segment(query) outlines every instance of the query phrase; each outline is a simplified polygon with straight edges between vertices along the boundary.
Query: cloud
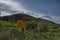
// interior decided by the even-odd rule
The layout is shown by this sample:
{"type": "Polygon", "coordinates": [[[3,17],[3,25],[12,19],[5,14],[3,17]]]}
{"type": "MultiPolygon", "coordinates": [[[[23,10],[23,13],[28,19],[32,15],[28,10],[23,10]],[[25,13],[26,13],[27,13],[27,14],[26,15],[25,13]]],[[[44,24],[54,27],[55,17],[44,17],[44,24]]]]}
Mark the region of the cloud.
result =
{"type": "Polygon", "coordinates": [[[19,2],[16,0],[17,1],[11,0],[0,0],[0,6],[1,4],[0,8],[3,8],[3,11],[5,8],[5,12],[1,14],[3,15],[2,16],[8,15],[8,13],[16,13],[12,11],[17,11],[21,12],[22,11],[26,14],[39,18],[38,17],[44,16],[44,14],[40,13],[38,13],[28,10],[24,7],[27,7],[25,6],[20,2],[19,2]],[[4,13],[5,13],[5,14],[4,15],[4,13]]]}
{"type": "Polygon", "coordinates": [[[23,7],[21,3],[20,4],[14,1],[10,0],[0,0],[0,3],[3,3],[9,6],[14,10],[14,9],[17,10],[23,10],[24,7],[23,7]]]}
{"type": "Polygon", "coordinates": [[[5,12],[2,12],[1,17],[3,16],[10,15],[12,15],[5,12]]]}
{"type": "Polygon", "coordinates": [[[56,23],[60,24],[60,17],[58,16],[51,16],[53,20],[50,20],[56,23]]]}
{"type": "Polygon", "coordinates": [[[0,0],[0,9],[3,9],[4,10],[4,13],[2,14],[3,17],[3,14],[5,15],[6,14],[6,15],[8,15],[8,13],[15,13],[15,11],[17,12],[18,11],[19,12],[23,11],[25,13],[29,15],[34,16],[34,17],[40,17],[43,16],[43,14],[38,13],[28,10],[25,8],[26,6],[22,4],[22,3],[17,1],[17,0],[0,0]],[[5,14],[4,14],[5,13],[5,14]],[[6,14],[7,13],[7,14],[6,14]]]}
{"type": "Polygon", "coordinates": [[[29,11],[25,9],[22,3],[19,3],[15,1],[11,0],[0,0],[0,7],[1,9],[5,9],[6,13],[8,11],[12,12],[13,11],[18,11],[18,12],[22,11],[26,12],[29,11]],[[1,7],[1,5],[2,5],[2,6],[1,7]]]}

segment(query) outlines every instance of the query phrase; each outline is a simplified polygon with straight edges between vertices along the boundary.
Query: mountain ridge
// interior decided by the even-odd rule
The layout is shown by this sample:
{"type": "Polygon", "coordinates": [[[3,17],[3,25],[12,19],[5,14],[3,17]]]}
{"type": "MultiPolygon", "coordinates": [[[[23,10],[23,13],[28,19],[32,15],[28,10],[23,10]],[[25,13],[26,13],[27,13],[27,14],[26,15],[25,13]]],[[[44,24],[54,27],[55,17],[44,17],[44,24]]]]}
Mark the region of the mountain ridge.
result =
{"type": "MultiPolygon", "coordinates": [[[[25,20],[32,21],[38,20],[36,21],[42,21],[43,20],[48,21],[54,23],[55,23],[55,22],[44,19],[40,18],[37,18],[33,16],[26,14],[19,13],[15,14],[6,16],[0,17],[0,20],[3,20],[11,22],[17,22],[19,20],[23,20],[21,19],[25,20]]],[[[57,23],[56,22],[56,24],[57,24],[57,23]]]]}

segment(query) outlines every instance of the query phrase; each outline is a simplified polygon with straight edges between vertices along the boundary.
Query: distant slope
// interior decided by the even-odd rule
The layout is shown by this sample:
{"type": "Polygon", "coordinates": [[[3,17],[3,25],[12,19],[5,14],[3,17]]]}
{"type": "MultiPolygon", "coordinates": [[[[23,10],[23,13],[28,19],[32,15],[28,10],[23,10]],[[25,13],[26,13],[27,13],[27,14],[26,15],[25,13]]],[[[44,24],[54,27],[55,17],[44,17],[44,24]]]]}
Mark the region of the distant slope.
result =
{"type": "Polygon", "coordinates": [[[51,21],[39,18],[36,18],[32,16],[26,14],[18,13],[17,14],[6,16],[0,17],[0,20],[2,20],[15,23],[20,19],[20,20],[24,20],[28,21],[26,20],[31,21],[35,21],[39,22],[43,21],[44,23],[44,21],[48,23],[51,22],[53,24],[58,24],[51,21]]]}
{"type": "Polygon", "coordinates": [[[21,19],[26,20],[30,20],[31,21],[36,19],[36,18],[26,14],[21,14],[20,13],[16,14],[7,16],[0,17],[0,20],[3,20],[11,22],[18,22],[16,21],[20,19],[23,20],[21,19]]]}
{"type": "Polygon", "coordinates": [[[39,18],[36,18],[32,16],[26,14],[18,13],[17,14],[6,16],[0,17],[0,20],[3,20],[8,22],[17,23],[17,22],[19,19],[22,20],[26,20],[27,22],[27,20],[31,22],[33,21],[35,23],[39,23],[40,21],[41,24],[45,24],[44,23],[48,25],[48,24],[55,25],[60,25],[60,24],[57,24],[51,21],[39,18]]]}

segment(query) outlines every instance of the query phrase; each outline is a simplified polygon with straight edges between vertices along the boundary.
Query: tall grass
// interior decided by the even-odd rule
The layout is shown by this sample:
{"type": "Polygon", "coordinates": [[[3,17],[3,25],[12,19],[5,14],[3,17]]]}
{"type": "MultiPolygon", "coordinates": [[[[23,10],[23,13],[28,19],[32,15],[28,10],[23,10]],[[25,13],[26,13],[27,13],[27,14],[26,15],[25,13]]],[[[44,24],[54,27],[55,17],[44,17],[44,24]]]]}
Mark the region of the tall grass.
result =
{"type": "MultiPolygon", "coordinates": [[[[22,32],[22,28],[18,28],[16,27],[16,23],[11,23],[11,22],[2,21],[2,20],[0,20],[0,40],[60,40],[60,25],[57,25],[57,24],[53,24],[54,23],[48,22],[49,23],[43,24],[45,21],[39,21],[39,22],[37,22],[37,27],[35,29],[33,28],[33,30],[26,30],[26,31],[22,32]],[[47,29],[44,29],[44,26],[47,27],[47,29]],[[45,32],[45,30],[49,30],[45,32]],[[42,32],[41,30],[43,30],[42,32]],[[35,31],[34,31],[35,30],[35,31]]],[[[29,22],[29,24],[35,23],[34,21],[33,22],[29,22]]]]}

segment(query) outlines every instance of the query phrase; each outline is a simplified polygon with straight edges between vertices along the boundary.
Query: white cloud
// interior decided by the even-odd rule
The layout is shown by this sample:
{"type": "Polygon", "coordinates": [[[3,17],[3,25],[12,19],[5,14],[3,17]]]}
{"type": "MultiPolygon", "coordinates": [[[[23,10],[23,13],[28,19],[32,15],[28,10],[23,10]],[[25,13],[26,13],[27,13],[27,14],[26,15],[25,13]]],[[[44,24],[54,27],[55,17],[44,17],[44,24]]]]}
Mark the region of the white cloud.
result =
{"type": "Polygon", "coordinates": [[[0,3],[3,3],[9,6],[10,8],[10,10],[20,11],[24,11],[24,13],[28,14],[35,17],[40,17],[45,15],[34,12],[31,11],[26,9],[24,5],[20,2],[17,2],[13,0],[0,0],[0,3]],[[32,15],[32,13],[33,13],[33,14],[32,15]]]}
{"type": "Polygon", "coordinates": [[[58,16],[51,16],[53,20],[52,21],[56,23],[60,24],[60,17],[58,16]]]}
{"type": "Polygon", "coordinates": [[[10,0],[0,0],[0,3],[5,3],[5,4],[10,6],[13,10],[24,10],[24,6],[23,8],[22,3],[18,3],[14,1],[10,0]]]}
{"type": "Polygon", "coordinates": [[[10,10],[19,11],[29,12],[27,11],[29,10],[26,10],[22,3],[19,3],[15,1],[9,0],[0,0],[0,3],[3,3],[9,6],[10,8],[10,10]]]}
{"type": "Polygon", "coordinates": [[[7,13],[5,13],[7,12],[3,12],[2,11],[1,16],[12,15],[7,13]]]}

